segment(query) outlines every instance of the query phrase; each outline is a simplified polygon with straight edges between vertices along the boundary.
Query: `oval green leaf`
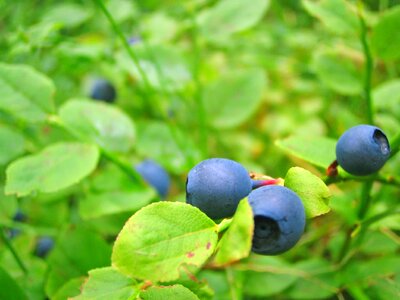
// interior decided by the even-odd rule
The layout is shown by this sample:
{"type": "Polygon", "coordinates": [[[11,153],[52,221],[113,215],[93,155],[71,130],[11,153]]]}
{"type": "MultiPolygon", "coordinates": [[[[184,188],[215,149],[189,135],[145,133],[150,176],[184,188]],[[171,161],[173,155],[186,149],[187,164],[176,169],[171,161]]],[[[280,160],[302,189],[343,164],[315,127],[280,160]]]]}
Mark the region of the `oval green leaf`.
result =
{"type": "Polygon", "coordinates": [[[90,300],[94,299],[99,300],[107,300],[111,299],[116,300],[121,300],[134,299],[130,297],[138,294],[137,283],[136,281],[120,273],[112,267],[103,267],[105,268],[94,269],[89,272],[89,277],[83,286],[81,294],[71,299],[72,300],[90,300]]]}
{"type": "Polygon", "coordinates": [[[250,118],[256,111],[259,106],[262,102],[263,93],[267,83],[266,75],[262,69],[254,69],[241,72],[234,72],[226,75],[206,87],[203,94],[203,101],[206,113],[210,123],[218,128],[230,128],[238,126],[250,118]]]}
{"type": "Polygon", "coordinates": [[[117,108],[105,103],[91,101],[77,100],[70,100],[62,106],[59,113],[62,120],[67,127],[72,130],[84,140],[89,142],[93,142],[97,144],[102,148],[114,152],[126,152],[130,150],[133,145],[135,136],[135,129],[132,120],[123,112],[117,108]]]}
{"type": "Polygon", "coordinates": [[[396,6],[391,9],[386,11],[380,19],[373,29],[372,36],[371,44],[372,48],[378,57],[389,60],[393,60],[400,57],[400,50],[399,52],[400,44],[400,7],[396,6]]]}
{"type": "Polygon", "coordinates": [[[179,284],[170,286],[166,286],[152,287],[144,291],[140,294],[141,299],[146,300],[162,300],[166,299],[183,300],[199,300],[196,294],[187,288],[179,284]]]}
{"type": "Polygon", "coordinates": [[[254,225],[253,213],[251,207],[246,198],[240,202],[230,225],[228,229],[222,237],[217,246],[216,254],[211,264],[217,266],[223,266],[232,263],[248,256],[251,250],[254,225]]]}
{"type": "Polygon", "coordinates": [[[77,183],[90,174],[96,168],[99,157],[99,152],[97,147],[89,144],[75,143],[61,143],[49,146],[37,154],[27,156],[19,159],[10,164],[6,171],[6,180],[5,193],[9,195],[14,194],[18,196],[25,196],[37,191],[47,193],[55,192],[73,185],[77,183]]]}
{"type": "Polygon", "coordinates": [[[0,126],[0,165],[4,165],[24,152],[25,142],[24,137],[18,132],[11,129],[7,127],[0,126]]]}
{"type": "Polygon", "coordinates": [[[0,109],[20,119],[32,122],[37,122],[44,121],[50,113],[54,113],[55,107],[53,100],[53,96],[55,92],[55,88],[53,82],[48,78],[31,67],[22,65],[12,65],[0,63],[0,109]]]}
{"type": "Polygon", "coordinates": [[[213,252],[217,242],[217,227],[214,222],[198,209],[188,204],[176,202],[159,202],[150,205],[140,210],[129,219],[118,236],[113,248],[112,263],[119,271],[134,278],[155,281],[170,281],[179,278],[180,269],[187,264],[199,267],[204,263],[213,252]]]}
{"type": "Polygon", "coordinates": [[[276,141],[275,144],[277,146],[288,154],[295,156],[319,167],[326,169],[336,158],[335,150],[336,146],[336,140],[329,138],[325,137],[297,136],[292,136],[285,139],[276,141]]]}
{"type": "Polygon", "coordinates": [[[304,7],[308,13],[317,18],[332,32],[336,34],[357,34],[360,28],[358,19],[356,14],[354,8],[351,7],[349,3],[343,0],[327,0],[317,1],[303,0],[302,2],[304,7]]]}
{"type": "Polygon", "coordinates": [[[299,167],[290,168],[285,177],[284,185],[295,192],[301,199],[303,203],[305,210],[307,218],[312,218],[329,212],[330,208],[328,205],[329,199],[331,196],[330,190],[322,180],[307,170],[299,167]]]}
{"type": "Polygon", "coordinates": [[[362,79],[363,77],[361,72],[357,69],[353,63],[344,57],[341,57],[333,52],[318,52],[314,57],[313,62],[313,66],[319,78],[327,87],[340,94],[347,95],[358,95],[363,91],[362,79]]]}
{"type": "Polygon", "coordinates": [[[218,41],[216,40],[223,39],[236,32],[245,30],[257,24],[262,18],[269,6],[270,2],[269,0],[256,0],[252,1],[250,6],[248,1],[244,0],[224,0],[218,2],[213,7],[201,12],[197,20],[201,31],[207,39],[218,41]]]}

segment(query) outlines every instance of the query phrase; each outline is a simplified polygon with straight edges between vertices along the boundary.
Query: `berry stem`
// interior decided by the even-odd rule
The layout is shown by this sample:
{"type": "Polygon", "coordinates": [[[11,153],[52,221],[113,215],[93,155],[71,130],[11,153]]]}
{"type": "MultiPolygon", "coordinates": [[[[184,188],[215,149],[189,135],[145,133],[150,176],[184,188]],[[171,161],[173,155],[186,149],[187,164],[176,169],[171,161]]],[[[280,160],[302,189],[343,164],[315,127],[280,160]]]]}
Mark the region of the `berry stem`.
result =
{"type": "Polygon", "coordinates": [[[0,227],[0,236],[3,241],[5,245],[11,253],[17,263],[22,271],[26,276],[28,274],[28,270],[11,243],[4,233],[4,229],[1,225],[0,227]]]}
{"type": "Polygon", "coordinates": [[[367,35],[367,31],[368,31],[362,11],[362,3],[363,2],[359,1],[358,10],[358,20],[359,18],[361,32],[360,33],[360,39],[362,46],[365,60],[364,95],[364,99],[365,97],[367,111],[366,112],[366,118],[369,124],[374,124],[373,106],[372,102],[371,91],[371,87],[373,64],[373,60],[368,42],[367,35]]]}
{"type": "Polygon", "coordinates": [[[252,184],[252,189],[256,189],[263,186],[272,185],[279,185],[282,181],[282,179],[272,179],[268,180],[251,180],[252,184]]]}

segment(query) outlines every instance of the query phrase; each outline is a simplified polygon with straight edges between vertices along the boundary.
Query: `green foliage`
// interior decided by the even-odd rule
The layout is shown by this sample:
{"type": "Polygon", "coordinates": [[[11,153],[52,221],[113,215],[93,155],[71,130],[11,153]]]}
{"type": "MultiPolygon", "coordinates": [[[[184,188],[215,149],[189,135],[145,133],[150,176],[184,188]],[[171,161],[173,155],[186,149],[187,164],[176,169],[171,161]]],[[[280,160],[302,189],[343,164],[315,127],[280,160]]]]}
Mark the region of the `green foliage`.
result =
{"type": "Polygon", "coordinates": [[[217,238],[217,229],[216,224],[198,209],[187,204],[159,202],[145,207],[129,219],[119,234],[113,248],[112,263],[120,271],[135,278],[163,282],[177,279],[181,268],[187,264],[200,267],[212,253],[216,246],[217,238]]]}
{"type": "Polygon", "coordinates": [[[99,152],[97,147],[89,144],[75,143],[61,143],[44,148],[40,153],[21,158],[13,162],[7,169],[7,179],[5,189],[5,193],[10,195],[25,196],[37,191],[45,193],[55,192],[77,183],[91,173],[96,167],[99,157],[99,152]]]}
{"type": "Polygon", "coordinates": [[[336,141],[332,139],[324,137],[311,137],[306,135],[302,136],[292,136],[283,140],[277,140],[276,143],[277,146],[289,154],[293,155],[313,164],[322,168],[326,168],[335,158],[335,149],[336,141]]]}
{"type": "Polygon", "coordinates": [[[226,39],[231,34],[245,30],[253,26],[260,21],[262,17],[269,5],[270,0],[254,0],[250,6],[245,0],[224,0],[219,2],[212,7],[201,12],[198,17],[198,22],[202,33],[209,39],[213,41],[217,41],[220,39],[226,39]]]}
{"type": "Polygon", "coordinates": [[[54,103],[53,98],[55,91],[54,83],[48,78],[31,67],[26,66],[10,65],[2,63],[0,65],[0,89],[2,92],[2,100],[0,103],[0,109],[15,116],[20,119],[32,122],[44,121],[49,113],[54,112],[54,103]]]}
{"type": "Polygon", "coordinates": [[[92,142],[97,144],[104,149],[115,152],[128,152],[133,144],[135,136],[135,129],[131,119],[118,109],[103,103],[97,103],[86,101],[70,100],[60,108],[60,116],[62,121],[68,128],[85,141],[92,142]]]}
{"type": "Polygon", "coordinates": [[[400,70],[400,8],[397,1],[356,1],[334,0],[273,1],[217,0],[159,1],[96,0],[92,1],[0,1],[0,58],[0,299],[184,299],[219,300],[242,299],[397,299],[399,294],[399,230],[400,70]],[[242,199],[234,216],[223,220],[212,220],[196,208],[185,203],[185,180],[190,169],[199,162],[210,157],[224,157],[238,161],[256,178],[284,185],[298,194],[304,204],[308,220],[304,234],[295,247],[280,256],[262,256],[251,253],[254,222],[251,208],[246,199],[242,199]],[[353,177],[334,165],[337,138],[350,127],[367,122],[382,128],[391,143],[392,155],[380,172],[364,177],[353,177]],[[167,169],[172,181],[168,197],[162,201],[133,167],[148,157],[167,169]],[[115,103],[103,103],[88,98],[92,83],[97,77],[111,81],[118,94],[115,103]],[[44,259],[35,255],[38,240],[44,236],[54,238],[54,247],[44,259]]]}
{"type": "Polygon", "coordinates": [[[74,300],[97,299],[108,299],[111,297],[116,300],[123,299],[133,299],[138,294],[137,283],[136,281],[122,274],[117,271],[112,267],[106,267],[104,268],[94,269],[88,272],[89,277],[83,286],[82,293],[78,296],[73,298],[74,300]]]}
{"type": "Polygon", "coordinates": [[[211,262],[212,265],[219,266],[223,266],[247,257],[250,253],[252,242],[252,235],[254,228],[254,224],[253,215],[251,207],[246,198],[239,203],[239,204],[236,212],[229,227],[217,245],[215,258],[211,262]]]}
{"type": "Polygon", "coordinates": [[[233,128],[241,124],[247,120],[256,112],[262,101],[263,92],[266,85],[266,77],[262,70],[258,69],[238,72],[232,72],[205,87],[202,101],[203,101],[208,121],[217,128],[233,128]]]}
{"type": "Polygon", "coordinates": [[[384,59],[392,60],[400,58],[400,55],[398,49],[400,45],[400,35],[398,31],[400,24],[400,7],[395,7],[385,12],[383,16],[379,19],[378,23],[374,26],[371,41],[372,46],[378,56],[384,59]]]}
{"type": "Polygon", "coordinates": [[[302,168],[298,167],[294,167],[289,169],[285,177],[284,185],[292,190],[298,194],[302,201],[304,205],[307,218],[311,218],[328,213],[330,211],[330,207],[328,205],[328,201],[331,196],[329,189],[321,179],[310,172],[302,168]]]}

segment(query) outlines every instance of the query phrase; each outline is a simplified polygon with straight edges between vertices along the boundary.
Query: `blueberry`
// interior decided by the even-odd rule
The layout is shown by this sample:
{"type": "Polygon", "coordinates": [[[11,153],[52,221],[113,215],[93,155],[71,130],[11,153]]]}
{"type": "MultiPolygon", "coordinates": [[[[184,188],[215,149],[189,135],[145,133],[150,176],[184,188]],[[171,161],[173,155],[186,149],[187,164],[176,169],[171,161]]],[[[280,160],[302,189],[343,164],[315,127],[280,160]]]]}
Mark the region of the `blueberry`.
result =
{"type": "Polygon", "coordinates": [[[50,250],[53,248],[54,244],[54,240],[50,237],[41,237],[37,242],[35,250],[35,255],[42,258],[46,257],[50,250]]]}
{"type": "Polygon", "coordinates": [[[224,218],[232,216],[235,212],[238,205],[239,201],[248,195],[252,188],[251,178],[245,168],[240,164],[232,160],[221,158],[212,158],[203,161],[190,170],[187,180],[186,187],[186,202],[197,207],[211,218],[216,219],[224,218]]]}
{"type": "Polygon", "coordinates": [[[336,146],[336,156],[338,164],[349,173],[355,175],[369,175],[379,170],[386,162],[390,155],[390,148],[388,140],[386,136],[380,128],[369,125],[358,125],[347,130],[339,139],[336,146]]]}
{"type": "Polygon", "coordinates": [[[301,200],[296,193],[286,187],[275,185],[263,186],[254,190],[249,194],[248,199],[253,211],[255,224],[252,245],[252,251],[259,254],[268,255],[273,255],[280,254],[289,250],[298,242],[304,231],[305,225],[305,212],[303,204],[301,200]]]}
{"type": "Polygon", "coordinates": [[[23,222],[27,220],[27,215],[20,210],[18,209],[14,216],[13,215],[13,220],[17,222],[23,222]]]}
{"type": "Polygon", "coordinates": [[[102,79],[96,79],[93,84],[91,88],[90,97],[94,99],[101,100],[109,103],[113,103],[115,101],[116,95],[116,91],[114,87],[108,80],[102,79]]]}
{"type": "Polygon", "coordinates": [[[165,198],[168,193],[170,185],[170,178],[168,174],[164,168],[160,165],[154,161],[150,159],[146,159],[139,164],[135,167],[136,171],[140,174],[147,183],[154,187],[161,198],[165,198]]]}

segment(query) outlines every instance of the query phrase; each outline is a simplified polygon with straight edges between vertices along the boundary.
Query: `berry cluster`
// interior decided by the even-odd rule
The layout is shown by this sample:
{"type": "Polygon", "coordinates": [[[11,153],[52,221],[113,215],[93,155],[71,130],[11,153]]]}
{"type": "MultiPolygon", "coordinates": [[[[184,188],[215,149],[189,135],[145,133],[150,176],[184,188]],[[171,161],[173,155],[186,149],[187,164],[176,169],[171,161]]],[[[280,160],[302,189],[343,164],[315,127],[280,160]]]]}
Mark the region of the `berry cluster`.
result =
{"type": "MultiPolygon", "coordinates": [[[[285,187],[275,184],[275,180],[254,180],[242,165],[237,162],[223,158],[211,158],[201,162],[190,170],[186,184],[186,202],[198,208],[213,219],[220,219],[230,217],[234,214],[239,203],[243,198],[247,197],[253,211],[255,225],[253,234],[252,251],[259,254],[268,255],[275,255],[288,251],[298,242],[304,231],[305,225],[305,211],[302,201],[296,193],[285,187]]],[[[369,175],[377,171],[383,166],[390,156],[390,147],[387,137],[380,128],[369,125],[358,125],[347,130],[339,139],[336,146],[336,160],[328,169],[328,174],[333,175],[337,174],[336,166],[340,165],[344,170],[353,175],[369,175]]]]}
{"type": "MultiPolygon", "coordinates": [[[[265,185],[257,180],[253,180],[242,165],[234,161],[223,158],[212,158],[201,162],[189,172],[186,185],[186,202],[197,207],[211,218],[216,219],[231,217],[234,213],[241,199],[247,197],[253,211],[255,225],[252,244],[252,251],[259,254],[268,255],[273,255],[285,252],[294,246],[300,238],[304,230],[305,224],[305,212],[303,204],[297,194],[285,187],[277,185],[265,185]]],[[[264,181],[264,184],[269,184],[269,181],[264,181]]]]}

